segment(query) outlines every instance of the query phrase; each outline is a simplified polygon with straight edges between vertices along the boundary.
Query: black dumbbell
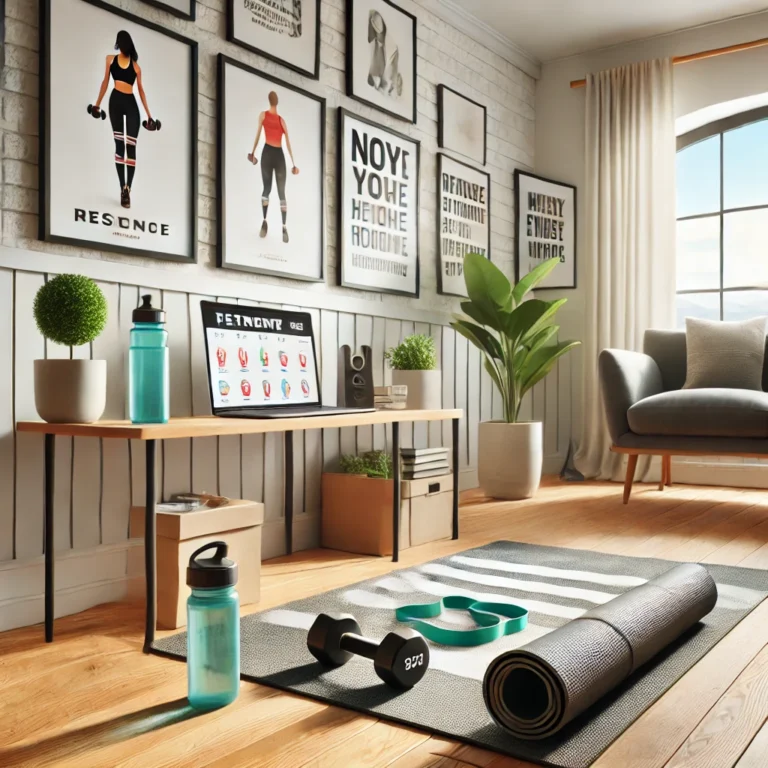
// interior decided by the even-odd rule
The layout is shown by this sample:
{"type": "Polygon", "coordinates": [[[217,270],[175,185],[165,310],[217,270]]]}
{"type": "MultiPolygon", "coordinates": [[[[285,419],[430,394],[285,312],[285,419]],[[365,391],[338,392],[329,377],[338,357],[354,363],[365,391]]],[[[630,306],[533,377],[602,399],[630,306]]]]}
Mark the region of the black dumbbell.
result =
{"type": "Polygon", "coordinates": [[[93,117],[97,119],[101,117],[102,120],[106,120],[106,115],[105,111],[98,107],[95,107],[90,103],[87,108],[87,112],[93,117]]]}
{"type": "Polygon", "coordinates": [[[161,130],[162,125],[160,120],[148,119],[150,120],[144,120],[142,124],[146,130],[152,132],[161,130]]]}
{"type": "Polygon", "coordinates": [[[334,667],[344,665],[354,654],[373,660],[376,673],[389,686],[401,689],[409,689],[418,683],[427,671],[429,663],[429,648],[423,636],[413,629],[403,629],[391,632],[378,644],[362,635],[360,627],[354,618],[348,615],[323,613],[318,615],[307,636],[307,645],[310,652],[324,666],[334,667]]]}

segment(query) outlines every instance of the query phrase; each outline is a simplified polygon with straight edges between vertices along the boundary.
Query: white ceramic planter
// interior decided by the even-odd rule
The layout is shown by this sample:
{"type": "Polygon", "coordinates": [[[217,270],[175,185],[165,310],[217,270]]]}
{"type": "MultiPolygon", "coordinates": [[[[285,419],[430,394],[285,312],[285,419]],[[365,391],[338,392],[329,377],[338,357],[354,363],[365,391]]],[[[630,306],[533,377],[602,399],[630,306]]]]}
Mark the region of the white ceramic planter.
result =
{"type": "Polygon", "coordinates": [[[392,385],[404,385],[408,386],[407,397],[407,408],[415,410],[436,410],[442,408],[442,378],[440,370],[418,370],[412,371],[392,370],[392,385]]]}
{"type": "Polygon", "coordinates": [[[97,421],[104,412],[106,402],[107,366],[105,360],[82,360],[52,359],[52,360],[34,360],[34,381],[36,410],[44,421],[51,423],[91,423],[97,421]]]}
{"type": "Polygon", "coordinates": [[[497,421],[479,423],[478,477],[479,483],[486,495],[495,498],[513,500],[525,499],[534,496],[538,489],[540,483],[543,461],[543,431],[541,422],[524,422],[512,424],[497,421]]]}

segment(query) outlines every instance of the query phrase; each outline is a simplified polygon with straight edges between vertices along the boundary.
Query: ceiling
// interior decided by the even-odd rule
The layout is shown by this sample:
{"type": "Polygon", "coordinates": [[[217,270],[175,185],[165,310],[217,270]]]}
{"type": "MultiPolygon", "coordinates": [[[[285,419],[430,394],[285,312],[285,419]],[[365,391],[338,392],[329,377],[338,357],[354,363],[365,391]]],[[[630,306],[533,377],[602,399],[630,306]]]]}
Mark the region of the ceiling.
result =
{"type": "Polygon", "coordinates": [[[766,10],[767,0],[641,0],[535,0],[452,0],[453,3],[499,32],[525,51],[543,62],[634,40],[645,38],[755,12],[766,10]]]}

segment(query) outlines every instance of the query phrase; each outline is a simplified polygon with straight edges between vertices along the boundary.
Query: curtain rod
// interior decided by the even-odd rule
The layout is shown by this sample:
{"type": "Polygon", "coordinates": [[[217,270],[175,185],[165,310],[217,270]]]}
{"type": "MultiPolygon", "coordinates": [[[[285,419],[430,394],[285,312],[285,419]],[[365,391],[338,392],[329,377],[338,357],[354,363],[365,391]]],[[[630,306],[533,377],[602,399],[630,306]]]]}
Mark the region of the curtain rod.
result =
{"type": "MultiPolygon", "coordinates": [[[[765,46],[768,45],[768,38],[763,38],[757,40],[715,49],[708,50],[683,56],[677,56],[672,59],[672,63],[676,65],[742,51],[765,46]]],[[[586,79],[575,80],[570,82],[571,89],[581,88],[586,86],[586,79]]]]}

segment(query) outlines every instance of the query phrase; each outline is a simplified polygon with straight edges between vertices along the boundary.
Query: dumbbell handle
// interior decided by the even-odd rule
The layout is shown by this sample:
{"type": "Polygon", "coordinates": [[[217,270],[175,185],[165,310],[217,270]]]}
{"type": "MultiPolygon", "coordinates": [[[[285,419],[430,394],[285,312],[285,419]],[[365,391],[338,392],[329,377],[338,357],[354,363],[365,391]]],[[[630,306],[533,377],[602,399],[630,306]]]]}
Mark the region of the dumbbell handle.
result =
{"type": "Polygon", "coordinates": [[[345,651],[374,660],[379,649],[379,644],[363,636],[351,633],[345,633],[341,636],[340,643],[340,647],[345,651]]]}

